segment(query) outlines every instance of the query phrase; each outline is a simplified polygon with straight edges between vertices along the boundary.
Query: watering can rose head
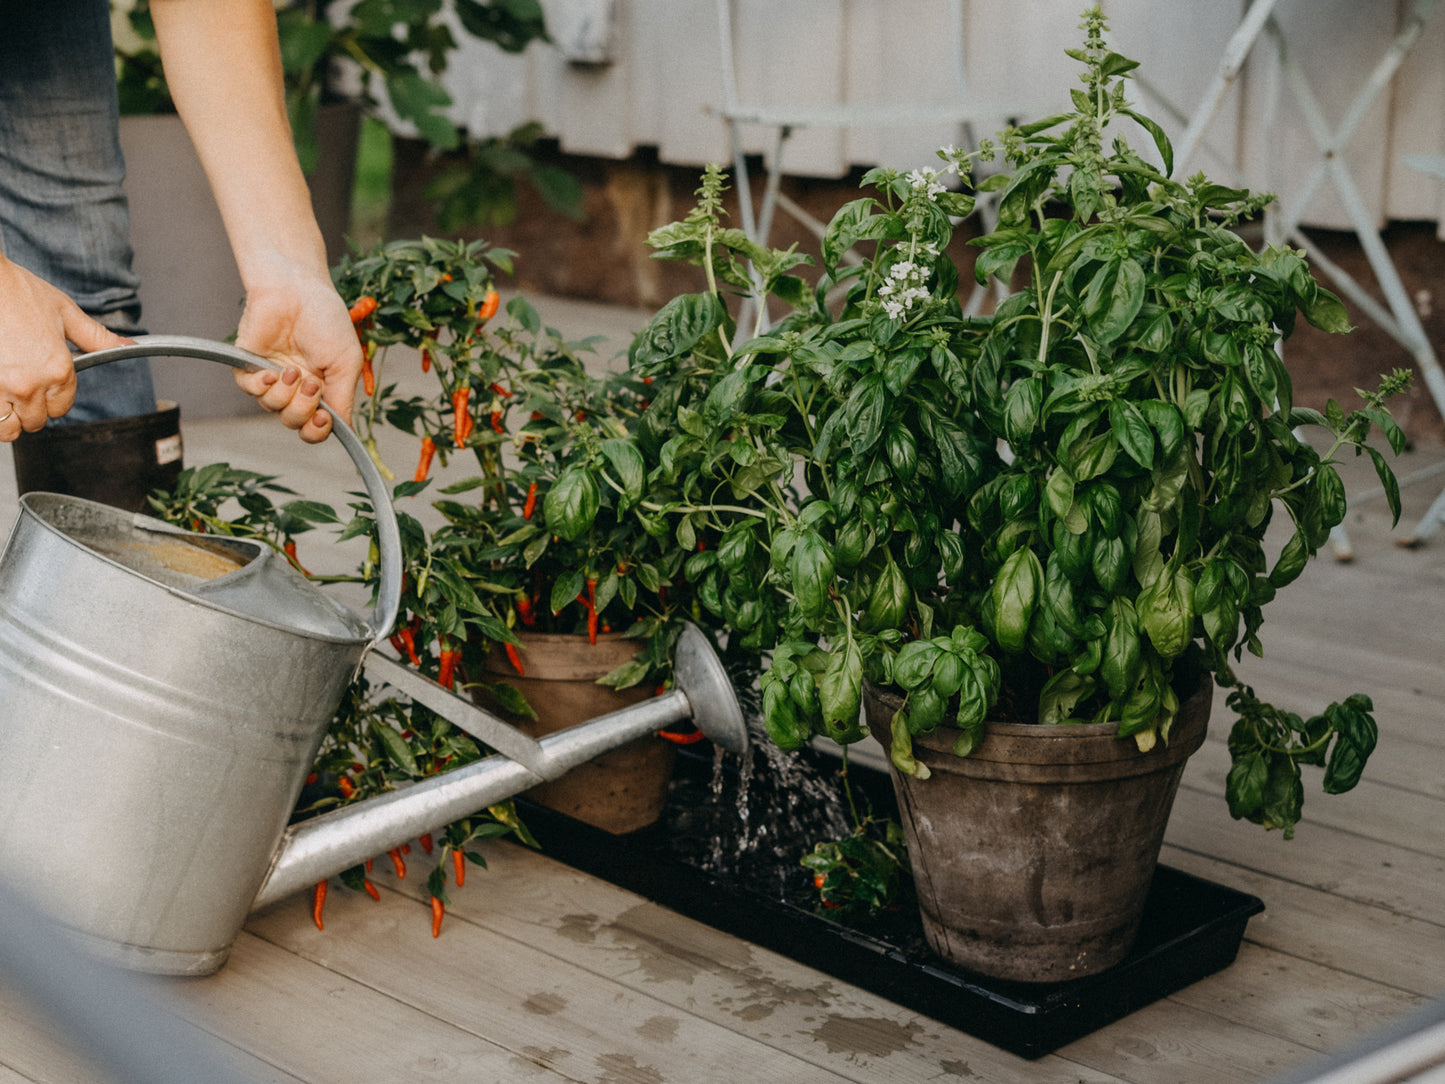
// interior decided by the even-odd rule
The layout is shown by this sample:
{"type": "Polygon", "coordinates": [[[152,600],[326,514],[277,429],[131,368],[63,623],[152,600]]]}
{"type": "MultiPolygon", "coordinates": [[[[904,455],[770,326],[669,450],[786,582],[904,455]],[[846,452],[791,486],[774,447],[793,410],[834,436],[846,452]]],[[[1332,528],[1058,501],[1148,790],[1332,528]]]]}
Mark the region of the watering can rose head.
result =
{"type": "Polygon", "coordinates": [[[1374,741],[1368,703],[1354,697],[1307,721],[1261,704],[1235,677],[1231,662],[1260,649],[1264,606],[1300,572],[1345,513],[1343,488],[1333,460],[1344,451],[1371,455],[1398,517],[1398,491],[1384,456],[1365,439],[1376,428],[1398,453],[1405,438],[1383,405],[1408,379],[1389,375],[1357,408],[1297,409],[1277,348],[1300,318],[1331,332],[1348,331],[1344,308],[1289,248],[1250,249],[1233,227],[1258,215],[1269,199],[1195,177],[1177,179],[1168,135],[1126,98],[1133,62],[1106,48],[1103,15],[1089,11],[1072,111],[1009,128],[973,151],[943,150],[941,170],[872,169],[862,182],[870,191],[833,215],[816,257],[765,248],[723,222],[724,174],[708,168],[693,213],[651,235],[658,255],[699,265],[708,288],[665,304],[631,348],[633,373],[655,380],[638,432],[653,499],[668,509],[679,532],[706,522],[718,552],[697,583],[699,600],[727,622],[738,642],[773,653],[761,689],[769,735],[791,749],[822,733],[846,743],[863,737],[856,710],[866,682],[903,694],[891,724],[891,760],[901,772],[924,773],[913,740],[947,723],[959,755],[976,749],[988,720],[1106,723],[1143,751],[1167,743],[1178,706],[1206,674],[1235,690],[1229,801],[1233,813],[1289,833],[1299,814],[1299,763],[1325,764],[1327,791],[1351,786],[1374,741]],[[965,243],[954,231],[980,201],[988,201],[998,225],[965,243]],[[752,325],[739,329],[723,297],[732,289],[753,295],[752,325]],[[962,307],[962,282],[994,293],[987,316],[962,307]],[[1283,514],[1284,552],[1271,558],[1264,532],[1283,514]],[[1301,426],[1323,433],[1320,452],[1295,434],[1301,426]]]}

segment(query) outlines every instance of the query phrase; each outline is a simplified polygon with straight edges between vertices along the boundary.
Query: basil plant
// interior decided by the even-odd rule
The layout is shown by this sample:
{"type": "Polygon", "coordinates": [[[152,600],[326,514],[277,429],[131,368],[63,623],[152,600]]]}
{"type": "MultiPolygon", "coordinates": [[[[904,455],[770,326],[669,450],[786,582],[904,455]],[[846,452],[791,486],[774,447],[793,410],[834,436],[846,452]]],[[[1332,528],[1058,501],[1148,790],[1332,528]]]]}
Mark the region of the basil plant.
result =
{"type": "Polygon", "coordinates": [[[814,283],[794,273],[811,257],[762,248],[722,222],[723,175],[709,168],[693,212],[650,236],[657,255],[700,265],[707,290],[671,300],[639,335],[629,354],[634,373],[654,381],[637,436],[648,463],[649,530],[673,532],[693,554],[684,568],[702,606],[730,629],[735,642],[769,657],[761,682],[766,728],[777,745],[795,749],[820,733],[846,744],[865,736],[858,719],[864,681],[896,689],[904,699],[892,723],[891,760],[901,772],[924,774],[911,740],[948,722],[963,756],[981,740],[985,719],[1109,723],[1144,750],[1168,739],[1177,708],[1207,674],[1232,691],[1230,811],[1290,835],[1303,799],[1299,764],[1323,764],[1325,791],[1344,791],[1356,783],[1377,734],[1368,699],[1354,695],[1306,721],[1258,701],[1231,669],[1244,650],[1260,654],[1264,606],[1296,577],[1346,513],[1337,455],[1371,455],[1398,518],[1398,487],[1380,452],[1365,441],[1375,427],[1398,453],[1404,438],[1383,404],[1407,379],[1393,374],[1355,410],[1297,408],[1277,348],[1300,318],[1328,331],[1347,331],[1346,310],[1292,249],[1251,250],[1234,229],[1270,200],[1194,177],[1174,180],[1168,137],[1124,97],[1132,61],[1108,50],[1098,9],[1086,14],[1082,83],[1068,112],[1009,129],[974,153],[941,150],[942,170],[873,169],[863,181],[874,192],[841,208],[822,238],[814,283]],[[998,227],[978,240],[974,276],[1010,286],[991,316],[965,316],[949,240],[981,189],[997,198],[998,227]],[[722,294],[737,290],[787,316],[738,331],[722,294]],[[1289,541],[1272,560],[1263,537],[1277,516],[1288,516],[1289,541]],[[1154,161],[1135,152],[1116,128],[1152,142],[1154,161]],[[978,160],[1001,160],[986,180],[972,181],[978,160]]]}

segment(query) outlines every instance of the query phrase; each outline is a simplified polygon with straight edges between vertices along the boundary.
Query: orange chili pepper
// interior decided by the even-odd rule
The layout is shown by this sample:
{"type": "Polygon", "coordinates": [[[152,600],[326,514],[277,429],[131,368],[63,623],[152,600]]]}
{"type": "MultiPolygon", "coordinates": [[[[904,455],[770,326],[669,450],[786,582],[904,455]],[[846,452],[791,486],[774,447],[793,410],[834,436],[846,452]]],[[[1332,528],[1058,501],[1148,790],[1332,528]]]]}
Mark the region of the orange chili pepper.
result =
{"type": "Polygon", "coordinates": [[[498,311],[500,300],[499,294],[495,290],[487,292],[477,311],[477,317],[479,321],[485,321],[491,319],[498,311]]]}
{"type": "Polygon", "coordinates": [[[439,937],[441,927],[445,911],[445,906],[441,900],[437,897],[433,896],[431,899],[432,919],[432,936],[435,938],[439,937]]]}
{"type": "Polygon", "coordinates": [[[530,520],[535,510],[538,488],[537,482],[530,483],[524,503],[522,514],[524,519],[530,520]]]}
{"type": "Polygon", "coordinates": [[[318,930],[324,930],[322,915],[328,889],[328,883],[325,879],[316,883],[314,890],[313,905],[312,911],[313,915],[313,920],[318,930]]]}
{"type": "Polygon", "coordinates": [[[503,412],[499,410],[493,410],[490,414],[490,424],[492,429],[499,434],[504,434],[506,431],[503,422],[503,412]]]}
{"type": "Polygon", "coordinates": [[[453,433],[455,442],[459,447],[464,443],[471,430],[473,422],[468,407],[471,391],[470,386],[463,386],[458,388],[452,393],[451,400],[454,413],[454,426],[453,433]]]}
{"type": "Polygon", "coordinates": [[[367,342],[363,349],[363,363],[361,372],[364,392],[367,396],[372,396],[376,389],[376,380],[373,365],[373,359],[376,349],[376,342],[367,342]]]}
{"type": "Polygon", "coordinates": [[[380,901],[380,895],[378,890],[374,884],[368,880],[364,880],[364,888],[368,895],[375,901],[380,901]]]}
{"type": "Polygon", "coordinates": [[[424,852],[428,855],[432,854],[434,849],[434,841],[431,833],[424,833],[419,838],[419,842],[424,852]]]}
{"type": "Polygon", "coordinates": [[[419,461],[413,480],[418,482],[425,481],[429,473],[436,449],[434,440],[429,436],[424,436],[422,440],[419,461]]]}
{"type": "Polygon", "coordinates": [[[393,862],[396,874],[399,879],[404,879],[406,874],[406,867],[400,848],[390,850],[389,855],[393,862]]]}
{"type": "Polygon", "coordinates": [[[691,744],[701,741],[705,736],[701,730],[679,733],[665,730],[656,732],[658,737],[677,745],[684,745],[691,744]]]}
{"type": "Polygon", "coordinates": [[[350,799],[355,793],[355,789],[354,785],[348,777],[342,776],[338,781],[338,788],[344,799],[350,799]]]}
{"type": "Polygon", "coordinates": [[[466,859],[463,851],[459,849],[452,850],[452,858],[456,883],[459,888],[464,885],[466,876],[466,859]]]}
{"type": "Polygon", "coordinates": [[[407,657],[413,666],[420,666],[420,661],[415,644],[415,628],[408,626],[399,632],[407,657]]]}
{"type": "Polygon", "coordinates": [[[449,689],[453,687],[455,679],[455,667],[460,653],[457,649],[445,648],[440,653],[438,683],[449,689]]]}
{"type": "Polygon", "coordinates": [[[349,316],[353,324],[359,323],[375,312],[378,307],[378,302],[376,298],[369,296],[362,296],[349,308],[349,316]]]}
{"type": "Polygon", "coordinates": [[[430,371],[432,361],[430,352],[428,348],[423,347],[420,352],[420,356],[421,368],[424,373],[430,371]]]}
{"type": "Polygon", "coordinates": [[[514,603],[518,615],[523,624],[528,627],[535,627],[536,619],[531,601],[524,595],[519,595],[514,603]]]}
{"type": "Polygon", "coordinates": [[[503,646],[508,659],[517,672],[519,676],[525,676],[525,671],[519,654],[515,645],[506,642],[503,646]]]}

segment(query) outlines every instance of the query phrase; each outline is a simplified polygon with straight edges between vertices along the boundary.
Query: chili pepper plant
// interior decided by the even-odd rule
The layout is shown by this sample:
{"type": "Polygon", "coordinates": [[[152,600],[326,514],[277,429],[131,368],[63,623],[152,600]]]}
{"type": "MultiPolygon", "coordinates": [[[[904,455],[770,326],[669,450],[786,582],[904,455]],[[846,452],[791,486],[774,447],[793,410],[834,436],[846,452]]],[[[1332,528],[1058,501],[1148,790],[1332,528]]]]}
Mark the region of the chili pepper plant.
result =
{"type": "MultiPolygon", "coordinates": [[[[390,641],[399,658],[457,692],[486,683],[495,699],[515,714],[531,714],[525,699],[505,681],[487,677],[487,655],[500,648],[520,675],[519,634],[529,630],[591,637],[614,630],[640,644],[636,656],[603,679],[615,687],[668,682],[674,642],[693,600],[681,571],[687,555],[667,531],[649,533],[634,511],[643,498],[643,458],[629,435],[650,394],[645,382],[620,373],[592,375],[583,360],[595,344],[565,342],[520,295],[501,305],[496,276],[510,271],[512,255],[485,242],[397,241],[347,258],[333,271],[337,287],[348,302],[364,350],[363,392],[353,418],[365,446],[393,486],[403,554],[401,615],[390,641]],[[402,435],[414,442],[415,463],[394,471],[381,454],[402,435]]],[[[387,687],[373,687],[363,675],[350,688],[330,728],[299,814],[315,814],[472,761],[488,751],[442,718],[387,687]]],[[[341,540],[372,535],[375,513],[362,493],[346,514],[322,503],[297,499],[273,478],[217,464],[185,471],[176,489],[151,501],[164,517],[190,528],[266,539],[298,563],[297,537],[318,526],[331,526],[341,540]]],[[[460,884],[468,861],[481,863],[472,841],[509,832],[530,839],[510,802],[419,841],[428,853],[439,849],[428,883],[438,907],[446,905],[448,881],[460,884]]],[[[357,570],[312,579],[377,588],[375,543],[357,570]]],[[[351,888],[368,889],[365,867],[341,875],[351,888]]],[[[390,856],[401,874],[407,856],[400,850],[390,856]]]]}
{"type": "Polygon", "coordinates": [[[1276,246],[1254,251],[1236,231],[1271,200],[1196,177],[1175,178],[1168,135],[1125,97],[1133,61],[1107,49],[1100,11],[1089,11],[1072,110],[1009,129],[969,153],[944,148],[942,169],[872,169],[862,182],[871,191],[839,210],[825,230],[811,285],[797,271],[810,256],[762,249],[722,221],[723,174],[708,169],[693,212],[649,237],[657,256],[700,264],[709,288],[671,300],[639,336],[630,352],[634,374],[653,377],[654,397],[638,428],[655,500],[670,492],[680,540],[706,519],[719,534],[710,567],[699,569],[698,597],[752,644],[772,652],[761,685],[767,732],[786,750],[824,734],[845,746],[866,736],[858,717],[864,680],[904,694],[892,723],[891,760],[900,772],[923,775],[912,741],[949,719],[960,731],[954,753],[967,757],[990,719],[1039,723],[1108,722],[1143,751],[1168,740],[1178,704],[1208,672],[1239,716],[1230,734],[1229,811],[1291,836],[1303,799],[1301,765],[1322,765],[1325,792],[1347,791],[1358,780],[1377,733],[1368,698],[1350,695],[1307,720],[1260,702],[1233,670],[1244,651],[1262,655],[1265,606],[1300,573],[1346,512],[1338,456],[1369,455],[1398,518],[1398,487],[1372,431],[1398,452],[1404,439],[1384,403],[1408,378],[1391,374],[1352,411],[1332,401],[1324,412],[1297,407],[1277,348],[1301,318],[1332,333],[1348,330],[1343,304],[1313,277],[1301,253],[1276,246]],[[997,200],[998,227],[977,239],[976,281],[1001,280],[1011,291],[990,315],[966,317],[959,301],[961,272],[945,249],[981,190],[997,200]],[[786,318],[737,329],[727,292],[783,306],[786,318]],[[1274,555],[1264,535],[1284,516],[1284,551],[1274,555]],[[997,171],[974,184],[976,166],[997,159],[997,171]]]}

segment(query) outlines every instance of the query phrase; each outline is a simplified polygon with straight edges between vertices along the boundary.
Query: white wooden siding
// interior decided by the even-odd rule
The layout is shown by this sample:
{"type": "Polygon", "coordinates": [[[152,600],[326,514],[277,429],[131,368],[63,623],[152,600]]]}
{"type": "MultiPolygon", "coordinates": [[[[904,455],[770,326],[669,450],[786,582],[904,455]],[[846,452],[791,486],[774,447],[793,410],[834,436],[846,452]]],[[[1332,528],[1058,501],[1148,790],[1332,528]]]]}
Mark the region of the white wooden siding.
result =
{"type": "MultiPolygon", "coordinates": [[[[709,110],[722,102],[723,86],[713,0],[614,0],[609,64],[571,64],[556,46],[535,45],[520,57],[502,55],[490,47],[467,43],[447,76],[457,118],[476,134],[498,134],[537,118],[569,153],[622,159],[641,146],[655,147],[663,162],[694,166],[728,158],[723,125],[709,110]]],[[[867,101],[889,96],[936,103],[951,96],[949,38],[936,0],[738,0],[737,39],[742,95],[754,100],[867,101]]],[[[1445,154],[1445,8],[1442,4],[1396,80],[1360,127],[1347,152],[1356,181],[1377,220],[1445,218],[1445,185],[1401,164],[1403,153],[1445,154]]],[[[1027,117],[1064,108],[1079,67],[1063,51],[1078,44],[1081,0],[967,0],[967,58],[972,96],[1016,103],[1027,117]]],[[[1217,68],[1221,51],[1247,5],[1241,0],[1105,0],[1114,48],[1143,62],[1142,73],[1184,113],[1191,112],[1217,68]]],[[[1314,147],[1287,90],[1282,94],[1275,125],[1265,128],[1266,98],[1277,64],[1263,40],[1206,132],[1206,144],[1187,166],[1223,177],[1232,163],[1251,186],[1288,193],[1313,163],[1314,147]]],[[[1281,0],[1276,14],[1332,125],[1337,120],[1405,17],[1410,0],[1281,0]]],[[[909,167],[934,163],[933,149],[958,137],[954,130],[900,127],[894,130],[800,131],[789,144],[787,173],[836,178],[855,165],[885,163],[909,167]]],[[[1304,214],[1307,224],[1344,227],[1348,221],[1327,185],[1304,214]]],[[[576,5],[606,6],[609,0],[543,0],[560,25],[576,5]]],[[[1184,128],[1136,86],[1135,97],[1177,137],[1184,128]]],[[[771,147],[766,131],[748,134],[753,152],[771,147]]]]}

